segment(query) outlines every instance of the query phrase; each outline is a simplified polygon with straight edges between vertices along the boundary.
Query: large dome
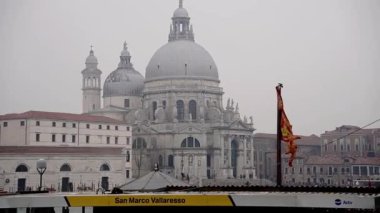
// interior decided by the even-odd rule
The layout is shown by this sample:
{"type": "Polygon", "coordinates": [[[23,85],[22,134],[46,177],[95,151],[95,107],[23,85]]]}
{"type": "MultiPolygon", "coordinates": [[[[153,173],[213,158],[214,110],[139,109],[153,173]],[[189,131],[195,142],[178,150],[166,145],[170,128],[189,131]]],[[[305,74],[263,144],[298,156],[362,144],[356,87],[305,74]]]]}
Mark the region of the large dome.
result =
{"type": "Polygon", "coordinates": [[[211,55],[201,46],[190,40],[175,40],[166,44],[156,51],[148,64],[146,71],[146,81],[179,78],[189,78],[213,80],[219,82],[217,67],[211,55]]]}

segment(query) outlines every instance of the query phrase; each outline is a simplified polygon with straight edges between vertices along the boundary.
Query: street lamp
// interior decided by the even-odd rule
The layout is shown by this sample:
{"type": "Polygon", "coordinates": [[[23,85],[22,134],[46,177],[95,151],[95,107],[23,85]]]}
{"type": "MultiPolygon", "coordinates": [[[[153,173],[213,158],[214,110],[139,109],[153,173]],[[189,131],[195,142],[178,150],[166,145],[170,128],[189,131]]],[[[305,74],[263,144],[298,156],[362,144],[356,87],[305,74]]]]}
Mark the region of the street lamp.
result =
{"type": "Polygon", "coordinates": [[[46,170],[47,166],[46,160],[44,159],[39,159],[37,162],[37,170],[40,175],[40,180],[39,191],[41,191],[42,187],[42,176],[46,170]]]}

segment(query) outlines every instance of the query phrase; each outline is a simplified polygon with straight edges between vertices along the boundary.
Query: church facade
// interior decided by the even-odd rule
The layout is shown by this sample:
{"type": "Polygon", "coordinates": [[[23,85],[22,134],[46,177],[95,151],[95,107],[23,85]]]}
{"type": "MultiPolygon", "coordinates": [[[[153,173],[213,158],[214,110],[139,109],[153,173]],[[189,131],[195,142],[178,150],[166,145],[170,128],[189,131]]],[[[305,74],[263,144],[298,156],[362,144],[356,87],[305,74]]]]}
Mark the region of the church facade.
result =
{"type": "Polygon", "coordinates": [[[145,77],[135,70],[131,61],[131,55],[125,42],[117,69],[109,74],[104,83],[103,90],[103,107],[101,107],[101,72],[97,67],[98,62],[92,50],[86,61],[86,69],[82,70],[83,80],[83,113],[106,116],[122,121],[133,126],[132,163],[133,176],[137,177],[152,171],[155,163],[159,164],[160,170],[174,177],[196,184],[208,179],[215,180],[239,179],[245,182],[256,179],[254,159],[253,136],[254,129],[252,116],[248,119],[240,116],[238,104],[228,98],[227,106],[223,106],[223,90],[220,86],[220,81],[216,64],[210,54],[200,45],[196,43],[189,15],[180,0],[179,7],[174,11],[168,41],[154,53],[146,68],[145,77]]]}

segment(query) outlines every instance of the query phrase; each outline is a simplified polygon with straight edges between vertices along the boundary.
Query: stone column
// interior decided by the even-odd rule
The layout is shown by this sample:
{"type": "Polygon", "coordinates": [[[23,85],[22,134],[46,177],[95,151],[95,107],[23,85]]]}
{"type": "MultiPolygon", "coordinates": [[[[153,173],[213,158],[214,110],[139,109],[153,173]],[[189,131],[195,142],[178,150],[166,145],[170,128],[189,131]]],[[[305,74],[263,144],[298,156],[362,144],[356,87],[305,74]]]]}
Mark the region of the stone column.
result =
{"type": "Polygon", "coordinates": [[[228,138],[227,144],[228,148],[228,153],[227,151],[228,159],[228,167],[231,168],[231,159],[232,161],[231,156],[232,144],[233,136],[229,135],[228,138]]]}
{"type": "Polygon", "coordinates": [[[221,167],[224,168],[225,168],[224,157],[224,149],[225,151],[224,142],[224,135],[221,135],[220,138],[221,154],[221,167]]]}
{"type": "Polygon", "coordinates": [[[244,161],[243,164],[245,168],[247,165],[247,157],[246,159],[247,153],[247,143],[246,136],[244,136],[243,140],[244,152],[243,150],[244,155],[243,159],[244,161]]]}
{"type": "Polygon", "coordinates": [[[256,179],[256,173],[254,161],[254,151],[255,153],[254,144],[253,137],[250,138],[251,146],[251,164],[253,176],[253,179],[256,179]]]}

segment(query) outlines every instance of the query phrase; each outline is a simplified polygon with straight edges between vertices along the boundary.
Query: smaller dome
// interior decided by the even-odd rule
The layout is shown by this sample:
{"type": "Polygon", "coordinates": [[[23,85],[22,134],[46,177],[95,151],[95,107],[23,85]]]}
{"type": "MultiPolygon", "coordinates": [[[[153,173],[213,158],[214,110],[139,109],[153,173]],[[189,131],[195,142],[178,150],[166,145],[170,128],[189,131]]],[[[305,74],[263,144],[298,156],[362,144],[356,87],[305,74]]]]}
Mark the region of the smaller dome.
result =
{"type": "Polygon", "coordinates": [[[94,55],[94,51],[92,50],[91,49],[90,54],[86,59],[86,62],[84,63],[89,64],[98,64],[98,60],[97,59],[94,55]]]}
{"type": "Polygon", "coordinates": [[[189,17],[188,14],[187,10],[184,8],[177,8],[174,12],[173,17],[184,17],[188,18],[189,17]]]}
{"type": "Polygon", "coordinates": [[[132,64],[130,61],[131,56],[127,48],[127,44],[128,43],[124,42],[124,47],[122,51],[121,50],[120,62],[117,69],[111,73],[109,75],[106,79],[104,83],[103,92],[103,97],[126,96],[142,96],[142,92],[144,85],[144,78],[139,72],[134,69],[132,64]]]}
{"type": "Polygon", "coordinates": [[[114,71],[106,78],[103,89],[103,97],[124,96],[141,96],[144,85],[144,78],[140,73],[133,69],[118,69],[114,71]]]}

